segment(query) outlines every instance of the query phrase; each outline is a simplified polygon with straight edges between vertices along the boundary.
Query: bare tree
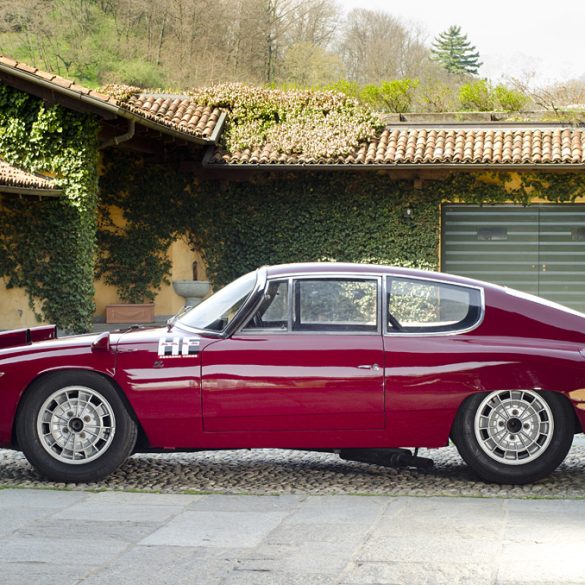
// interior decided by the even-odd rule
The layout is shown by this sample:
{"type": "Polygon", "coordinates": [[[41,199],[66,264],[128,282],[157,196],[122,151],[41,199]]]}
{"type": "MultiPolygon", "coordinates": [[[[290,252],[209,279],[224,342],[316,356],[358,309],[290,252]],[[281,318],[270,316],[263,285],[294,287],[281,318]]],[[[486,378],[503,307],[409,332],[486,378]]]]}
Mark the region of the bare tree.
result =
{"type": "Polygon", "coordinates": [[[354,9],[348,15],[341,40],[340,51],[349,79],[361,84],[374,83],[403,76],[407,71],[410,76],[416,74],[416,63],[426,58],[428,51],[417,37],[418,33],[412,33],[397,19],[384,12],[361,9],[354,9]]]}
{"type": "Polygon", "coordinates": [[[561,111],[572,110],[585,110],[585,81],[576,79],[541,87],[535,87],[529,79],[521,80],[515,78],[512,82],[513,87],[517,90],[528,96],[538,108],[558,113],[561,111]]]}
{"type": "Polygon", "coordinates": [[[287,16],[283,32],[284,42],[288,47],[300,43],[307,43],[315,47],[330,48],[334,40],[340,23],[341,13],[339,6],[334,0],[309,0],[294,6],[287,16]]]}

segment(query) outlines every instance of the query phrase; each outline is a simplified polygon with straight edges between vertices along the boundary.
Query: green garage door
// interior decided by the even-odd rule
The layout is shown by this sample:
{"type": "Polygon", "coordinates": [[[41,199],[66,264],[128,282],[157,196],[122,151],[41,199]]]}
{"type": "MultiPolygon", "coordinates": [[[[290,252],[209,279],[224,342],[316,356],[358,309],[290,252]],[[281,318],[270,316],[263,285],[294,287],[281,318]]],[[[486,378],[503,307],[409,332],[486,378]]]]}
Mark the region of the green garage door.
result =
{"type": "Polygon", "coordinates": [[[443,205],[442,270],[451,273],[476,278],[526,291],[585,312],[585,205],[579,204],[518,206],[508,205],[478,207],[480,206],[454,205],[443,205]]]}

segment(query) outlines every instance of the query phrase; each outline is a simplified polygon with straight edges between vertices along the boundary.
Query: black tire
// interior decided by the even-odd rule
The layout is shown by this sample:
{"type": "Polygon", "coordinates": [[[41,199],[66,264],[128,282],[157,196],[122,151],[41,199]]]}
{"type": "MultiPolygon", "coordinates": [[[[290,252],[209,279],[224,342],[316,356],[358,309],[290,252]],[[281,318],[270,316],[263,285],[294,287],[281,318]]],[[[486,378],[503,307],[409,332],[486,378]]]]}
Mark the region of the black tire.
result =
{"type": "Polygon", "coordinates": [[[100,480],[118,468],[132,452],[137,438],[137,425],[129,414],[118,392],[107,379],[91,372],[74,370],[57,373],[41,378],[29,388],[23,399],[16,422],[16,434],[18,445],[30,463],[46,478],[59,482],[91,482],[100,480]],[[74,442],[69,446],[70,437],[74,442]]]}
{"type": "Polygon", "coordinates": [[[452,429],[452,437],[462,458],[483,481],[506,484],[524,484],[534,482],[548,476],[562,463],[571,447],[574,435],[574,414],[571,406],[564,396],[553,392],[515,391],[503,391],[497,392],[476,394],[466,399],[458,410],[452,429]],[[498,418],[497,408],[501,408],[497,401],[513,400],[516,396],[521,396],[519,410],[509,412],[522,412],[522,405],[530,406],[533,402],[539,407],[544,406],[544,411],[534,408],[533,418],[519,416],[516,423],[512,414],[509,419],[498,418]],[[522,437],[531,446],[532,452],[517,443],[509,443],[520,447],[507,450],[493,438],[503,437],[504,441],[514,437],[517,426],[530,423],[531,427],[527,434],[534,440],[531,444],[526,436],[522,437]],[[506,456],[517,456],[517,461],[506,460],[506,456]],[[488,419],[494,421],[495,425],[490,427],[487,423],[488,419]],[[503,436],[498,430],[498,426],[502,427],[503,436]]]}

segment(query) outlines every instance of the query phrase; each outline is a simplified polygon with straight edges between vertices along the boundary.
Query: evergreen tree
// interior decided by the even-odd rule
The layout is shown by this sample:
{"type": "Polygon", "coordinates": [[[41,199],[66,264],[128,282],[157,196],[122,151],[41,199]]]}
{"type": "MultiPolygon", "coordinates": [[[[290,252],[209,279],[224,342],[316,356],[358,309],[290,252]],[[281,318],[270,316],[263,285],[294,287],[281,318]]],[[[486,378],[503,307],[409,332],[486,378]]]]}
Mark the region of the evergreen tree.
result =
{"type": "Polygon", "coordinates": [[[433,60],[437,62],[446,69],[449,73],[456,73],[477,74],[479,68],[482,64],[479,60],[479,53],[476,49],[467,39],[467,35],[461,34],[461,26],[451,26],[448,30],[439,34],[433,42],[431,52],[433,60]]]}

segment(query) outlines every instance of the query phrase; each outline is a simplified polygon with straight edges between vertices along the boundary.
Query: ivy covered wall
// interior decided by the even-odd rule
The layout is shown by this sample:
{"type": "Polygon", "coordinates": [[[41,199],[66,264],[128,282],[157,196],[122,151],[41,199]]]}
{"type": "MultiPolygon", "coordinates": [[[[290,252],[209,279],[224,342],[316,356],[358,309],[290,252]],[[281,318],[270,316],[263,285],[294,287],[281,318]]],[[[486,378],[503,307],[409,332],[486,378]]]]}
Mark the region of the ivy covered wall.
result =
{"type": "Polygon", "coordinates": [[[415,189],[412,181],[392,179],[391,173],[372,170],[355,172],[343,171],[332,172],[299,170],[295,173],[250,174],[247,181],[229,181],[229,171],[225,180],[194,179],[167,165],[145,165],[141,158],[114,152],[106,165],[106,172],[102,180],[102,198],[100,229],[101,257],[99,261],[100,274],[132,302],[154,299],[158,287],[168,281],[170,264],[166,252],[170,243],[181,235],[187,235],[193,248],[201,251],[207,264],[207,273],[215,288],[224,285],[238,276],[263,264],[326,260],[378,263],[437,269],[439,261],[441,202],[459,202],[485,205],[506,202],[527,205],[532,201],[569,202],[585,196],[585,178],[579,173],[553,174],[461,173],[439,180],[425,180],[421,189],[415,189]],[[127,223],[116,226],[109,216],[113,205],[121,210],[127,223]],[[413,210],[410,219],[405,216],[406,208],[413,210]]]}
{"type": "Polygon", "coordinates": [[[155,299],[158,288],[169,281],[170,261],[166,253],[172,241],[186,234],[193,248],[202,251],[214,288],[262,264],[324,260],[382,263],[437,269],[440,232],[440,203],[446,201],[486,204],[510,201],[526,205],[537,199],[553,202],[573,201],[585,195],[584,173],[547,174],[531,172],[519,175],[458,173],[441,180],[425,180],[421,189],[415,189],[412,181],[392,180],[392,172],[370,168],[363,170],[277,172],[247,175],[247,180],[232,181],[228,170],[223,180],[196,178],[170,162],[155,163],[114,148],[104,154],[104,175],[98,180],[97,121],[88,116],[44,104],[40,99],[0,85],[0,154],[7,162],[33,172],[50,172],[64,191],[64,198],[41,200],[5,196],[0,202],[0,276],[6,277],[9,286],[25,288],[39,317],[72,331],[88,331],[94,314],[93,281],[95,274],[116,287],[122,300],[135,303],[155,299]],[[125,221],[116,224],[110,211],[119,208],[125,221]],[[412,209],[412,218],[405,217],[406,207],[412,209]]]}
{"type": "Polygon", "coordinates": [[[145,164],[141,158],[115,151],[107,159],[101,183],[98,274],[108,283],[115,285],[124,301],[137,302],[154,299],[157,288],[168,282],[169,262],[166,252],[170,243],[181,235],[187,235],[194,249],[201,250],[207,264],[207,273],[214,287],[222,286],[243,273],[264,264],[325,260],[381,263],[436,268],[438,260],[440,194],[413,190],[412,181],[392,181],[387,174],[335,172],[278,174],[245,182],[215,181],[196,179],[182,174],[168,165],[145,164]],[[112,218],[113,208],[122,209],[124,225],[116,225],[112,218]],[[407,206],[413,209],[412,220],[404,216],[407,206]]]}
{"type": "Polygon", "coordinates": [[[387,175],[360,172],[302,173],[288,175],[278,174],[270,180],[251,183],[203,184],[199,196],[198,226],[188,231],[194,246],[203,250],[208,266],[208,274],[215,285],[225,284],[244,272],[265,264],[326,260],[391,264],[429,268],[437,268],[439,234],[439,201],[435,195],[413,189],[412,181],[392,181],[387,175]],[[411,218],[406,217],[406,208],[414,210],[411,218]]]}
{"type": "Polygon", "coordinates": [[[0,156],[9,163],[28,171],[50,173],[65,193],[62,198],[38,200],[28,197],[5,196],[0,203],[0,276],[6,277],[8,287],[24,287],[38,319],[55,323],[61,328],[76,332],[87,331],[91,326],[94,308],[93,297],[93,284],[96,247],[97,192],[98,180],[97,122],[93,117],[64,109],[57,105],[48,107],[41,99],[0,84],[0,156]]]}

